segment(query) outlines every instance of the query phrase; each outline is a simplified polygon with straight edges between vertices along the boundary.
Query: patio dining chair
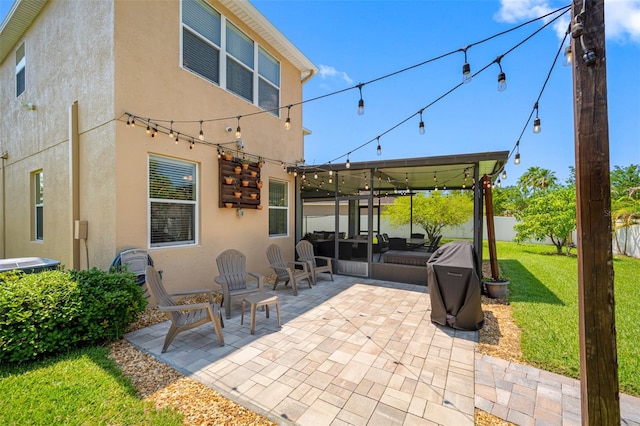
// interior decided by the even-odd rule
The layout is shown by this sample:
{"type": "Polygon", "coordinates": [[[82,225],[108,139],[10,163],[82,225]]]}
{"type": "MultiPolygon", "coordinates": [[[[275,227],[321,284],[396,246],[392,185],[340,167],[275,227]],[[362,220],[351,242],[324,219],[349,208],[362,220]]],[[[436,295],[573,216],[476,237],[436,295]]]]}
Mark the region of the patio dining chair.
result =
{"type": "Polygon", "coordinates": [[[318,274],[324,272],[329,272],[332,282],[333,280],[333,272],[332,259],[324,256],[316,256],[314,253],[312,244],[305,240],[301,240],[296,246],[296,251],[300,260],[307,263],[309,266],[313,283],[316,284],[318,274]],[[324,265],[318,265],[318,259],[325,263],[324,265]]]}
{"type": "Polygon", "coordinates": [[[215,332],[220,346],[224,346],[224,340],[222,332],[223,325],[221,315],[220,306],[214,302],[213,295],[211,289],[197,289],[168,294],[162,283],[162,279],[158,271],[153,266],[147,265],[145,271],[145,275],[148,289],[151,295],[157,300],[158,309],[166,315],[171,322],[171,325],[166,335],[163,347],[161,353],[165,352],[177,334],[199,326],[208,322],[212,323],[215,332]],[[178,304],[173,298],[183,296],[194,296],[199,294],[206,294],[208,298],[207,302],[187,304],[178,304]]]}
{"type": "Polygon", "coordinates": [[[273,290],[275,290],[279,282],[283,281],[286,287],[290,281],[292,289],[294,295],[297,295],[297,283],[306,279],[310,289],[312,286],[312,281],[310,277],[308,264],[305,262],[285,261],[280,247],[272,243],[267,249],[266,254],[271,267],[277,275],[274,283],[273,290]],[[295,267],[300,265],[300,269],[295,267]]]}
{"type": "Polygon", "coordinates": [[[213,280],[221,286],[223,294],[223,302],[225,309],[226,318],[230,318],[231,314],[231,305],[232,297],[240,296],[244,296],[255,293],[263,293],[263,287],[264,275],[257,273],[246,272],[246,258],[244,254],[237,250],[233,249],[229,249],[222,252],[216,259],[217,266],[220,274],[213,280]]]}

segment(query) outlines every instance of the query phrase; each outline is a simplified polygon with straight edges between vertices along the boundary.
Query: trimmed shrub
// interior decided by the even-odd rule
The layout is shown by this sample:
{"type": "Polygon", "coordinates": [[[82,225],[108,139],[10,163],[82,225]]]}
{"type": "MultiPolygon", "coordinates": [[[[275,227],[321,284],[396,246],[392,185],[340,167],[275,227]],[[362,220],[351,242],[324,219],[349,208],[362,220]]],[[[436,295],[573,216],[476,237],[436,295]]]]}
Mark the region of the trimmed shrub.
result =
{"type": "Polygon", "coordinates": [[[98,344],[119,339],[128,325],[135,321],[138,313],[145,309],[147,302],[132,273],[108,273],[95,268],[84,271],[45,271],[33,274],[14,272],[0,274],[0,362],[21,362],[64,351],[74,347],[98,344]]]}

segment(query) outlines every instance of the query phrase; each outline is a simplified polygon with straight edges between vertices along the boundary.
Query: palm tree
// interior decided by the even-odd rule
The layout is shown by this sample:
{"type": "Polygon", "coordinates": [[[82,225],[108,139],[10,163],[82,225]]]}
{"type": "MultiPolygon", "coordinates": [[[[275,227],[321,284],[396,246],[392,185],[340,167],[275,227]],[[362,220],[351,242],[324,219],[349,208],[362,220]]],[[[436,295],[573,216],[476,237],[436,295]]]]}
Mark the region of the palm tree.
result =
{"type": "Polygon", "coordinates": [[[558,182],[554,172],[550,171],[550,170],[538,167],[531,167],[518,179],[518,187],[522,189],[526,193],[535,193],[536,189],[542,189],[554,186],[558,182]]]}

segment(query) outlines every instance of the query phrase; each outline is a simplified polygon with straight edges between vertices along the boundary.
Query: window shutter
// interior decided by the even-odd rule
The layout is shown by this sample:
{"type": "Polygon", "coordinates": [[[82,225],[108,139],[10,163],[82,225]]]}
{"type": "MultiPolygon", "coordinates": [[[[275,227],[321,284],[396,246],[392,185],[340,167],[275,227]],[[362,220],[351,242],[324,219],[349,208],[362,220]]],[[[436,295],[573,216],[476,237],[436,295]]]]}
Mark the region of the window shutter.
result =
{"type": "Polygon", "coordinates": [[[214,83],[219,84],[219,50],[208,44],[187,30],[183,28],[183,66],[189,69],[214,83]]]}

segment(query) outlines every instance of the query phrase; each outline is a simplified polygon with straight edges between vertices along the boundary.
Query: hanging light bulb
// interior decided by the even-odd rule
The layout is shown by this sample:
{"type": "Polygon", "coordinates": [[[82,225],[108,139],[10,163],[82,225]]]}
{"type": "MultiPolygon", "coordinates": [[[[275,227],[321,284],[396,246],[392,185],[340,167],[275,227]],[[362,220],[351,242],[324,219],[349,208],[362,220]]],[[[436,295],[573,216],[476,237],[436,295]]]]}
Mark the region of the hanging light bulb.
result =
{"type": "Polygon", "coordinates": [[[514,164],[518,165],[519,163],[520,165],[520,153],[516,153],[514,161],[514,164]]]}
{"type": "MultiPolygon", "coordinates": [[[[176,146],[179,142],[179,133],[176,133],[175,142],[176,146]]],[[[220,152],[219,155],[220,157],[220,152]]]]}
{"type": "Polygon", "coordinates": [[[502,175],[502,179],[505,180],[507,179],[507,174],[506,169],[504,169],[502,175]]]}
{"type": "Polygon", "coordinates": [[[316,179],[318,179],[318,175],[316,171],[314,174],[314,179],[318,180],[316,179]]]}
{"type": "Polygon", "coordinates": [[[301,175],[302,180],[306,180],[306,174],[303,170],[302,177],[301,175]]]}
{"type": "Polygon", "coordinates": [[[464,52],[465,60],[465,61],[462,67],[463,80],[462,80],[464,84],[467,84],[471,82],[472,78],[471,69],[470,70],[470,65],[467,61],[467,49],[471,46],[468,46],[461,50],[464,52]]]}
{"type": "Polygon", "coordinates": [[[361,83],[356,86],[358,87],[360,94],[360,98],[358,103],[358,107],[357,111],[358,115],[363,115],[364,113],[364,101],[362,97],[362,88],[364,84],[362,83],[361,83]]]}
{"type": "Polygon", "coordinates": [[[377,149],[376,151],[378,156],[379,156],[383,153],[382,152],[381,146],[379,141],[379,137],[377,137],[377,149]]]}
{"type": "Polygon", "coordinates": [[[127,116],[128,118],[127,119],[126,126],[129,127],[131,123],[131,117],[128,113],[127,116]]]}
{"type": "Polygon", "coordinates": [[[158,132],[157,133],[157,129],[155,126],[152,131],[152,132],[151,136],[154,137],[156,136],[158,132]]]}
{"type": "Polygon", "coordinates": [[[499,179],[498,178],[496,186],[499,188],[501,188],[501,180],[499,179]]]}
{"type": "Polygon", "coordinates": [[[146,132],[147,134],[151,134],[150,119],[148,119],[147,127],[146,128],[146,132]]]}
{"type": "Polygon", "coordinates": [[[425,127],[422,116],[423,110],[420,110],[420,116],[419,129],[419,133],[420,135],[424,135],[425,133],[425,127]]]}
{"type": "Polygon", "coordinates": [[[173,126],[173,120],[171,121],[170,130],[168,136],[169,138],[173,138],[174,134],[172,126],[173,126]]]}
{"type": "Polygon", "coordinates": [[[500,69],[497,80],[498,82],[497,90],[501,92],[506,90],[507,86],[506,79],[506,75],[503,71],[501,65],[501,63],[502,55],[497,57],[495,61],[498,65],[500,69]]]}
{"type": "Polygon", "coordinates": [[[369,191],[367,190],[369,190],[369,185],[367,182],[365,185],[365,190],[369,191]]]}
{"type": "Polygon", "coordinates": [[[297,176],[297,169],[295,169],[293,173],[294,177],[297,176]]]}
{"type": "Polygon", "coordinates": [[[189,149],[193,149],[193,147],[195,144],[195,142],[193,138],[191,138],[191,145],[190,143],[189,149]]]}
{"type": "Polygon", "coordinates": [[[533,133],[539,133],[541,130],[541,122],[540,118],[536,117],[534,120],[533,127],[533,133]]]}
{"type": "Polygon", "coordinates": [[[572,50],[571,45],[569,45],[565,48],[564,53],[564,60],[563,65],[568,67],[569,65],[570,67],[573,61],[573,54],[572,50]]]}
{"type": "Polygon", "coordinates": [[[349,154],[347,155],[347,159],[345,165],[345,166],[347,169],[350,168],[351,164],[350,166],[349,154]]]}
{"type": "Polygon", "coordinates": [[[131,118],[131,122],[130,125],[132,128],[135,127],[135,117],[132,116],[131,118]]]}
{"type": "Polygon", "coordinates": [[[330,176],[328,180],[329,183],[331,184],[333,181],[332,177],[330,176]]]}
{"type": "Polygon", "coordinates": [[[237,127],[235,135],[236,138],[239,139],[241,138],[241,131],[240,124],[239,124],[241,116],[237,116],[237,127]]]}
{"type": "Polygon", "coordinates": [[[333,171],[331,168],[329,171],[329,176],[332,176],[333,175],[333,171]]]}
{"type": "Polygon", "coordinates": [[[291,125],[290,114],[291,105],[288,105],[287,108],[287,118],[286,118],[284,126],[286,130],[290,130],[291,125]]]}
{"type": "Polygon", "coordinates": [[[200,120],[200,128],[199,135],[198,137],[200,141],[204,140],[204,135],[202,127],[204,121],[200,120]]]}

